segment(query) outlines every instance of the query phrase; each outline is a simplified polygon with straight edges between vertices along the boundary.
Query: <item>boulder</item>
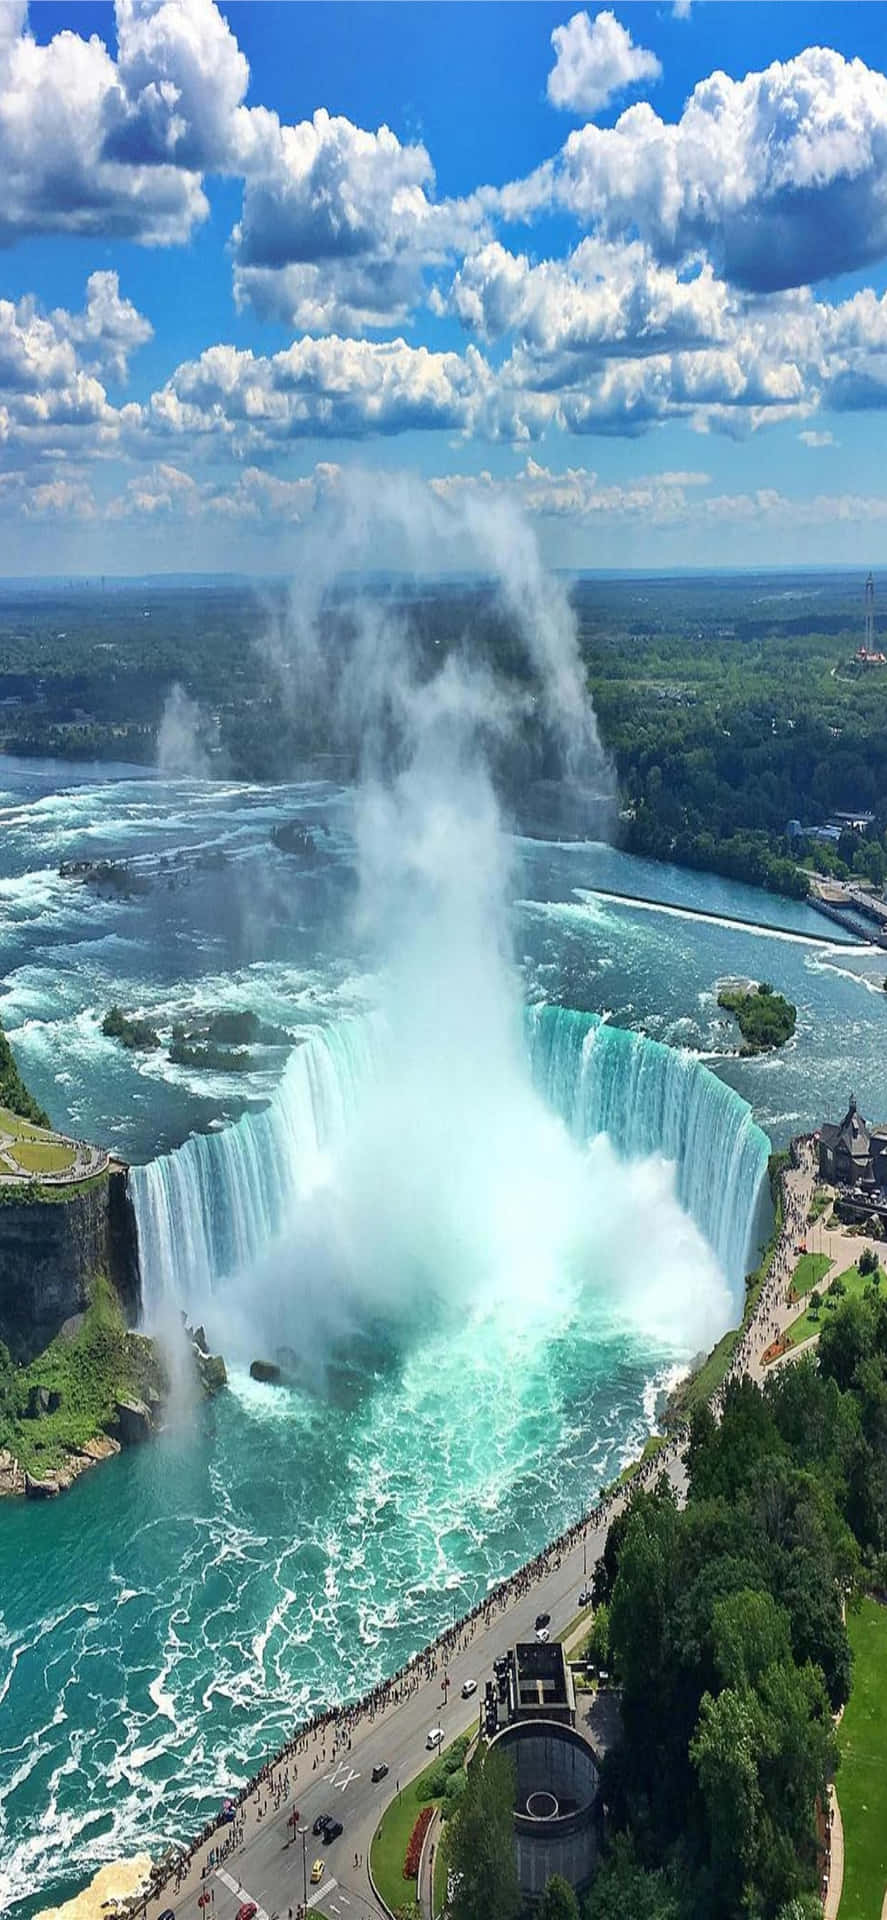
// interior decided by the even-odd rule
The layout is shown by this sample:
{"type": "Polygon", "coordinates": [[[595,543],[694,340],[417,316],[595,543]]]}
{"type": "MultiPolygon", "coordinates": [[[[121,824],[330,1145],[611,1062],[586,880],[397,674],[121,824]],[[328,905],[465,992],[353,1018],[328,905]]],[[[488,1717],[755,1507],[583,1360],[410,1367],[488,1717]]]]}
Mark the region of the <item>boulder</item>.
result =
{"type": "Polygon", "coordinates": [[[153,1430],[151,1414],[147,1405],[141,1399],[130,1401],[118,1401],[116,1405],[116,1424],[121,1444],[125,1447],[140,1444],[149,1438],[153,1430]]]}
{"type": "Polygon", "coordinates": [[[195,1356],[198,1374],[204,1393],[208,1396],[212,1396],[227,1385],[227,1374],[224,1358],[220,1355],[211,1355],[195,1347],[195,1356]]]}
{"type": "Polygon", "coordinates": [[[202,1324],[194,1330],[193,1337],[193,1341],[203,1354],[208,1355],[209,1349],[205,1330],[202,1324]]]}
{"type": "Polygon", "coordinates": [[[272,1384],[282,1384],[282,1371],[279,1365],[273,1362],[257,1359],[250,1364],[250,1377],[258,1382],[272,1384]]]}
{"type": "Polygon", "coordinates": [[[46,1387],[39,1385],[34,1385],[28,1390],[27,1417],[31,1419],[38,1419],[47,1415],[50,1410],[50,1392],[46,1387]]]}
{"type": "Polygon", "coordinates": [[[62,1404],[63,1396],[60,1390],[50,1390],[49,1394],[48,1411],[51,1414],[59,1410],[62,1404]]]}
{"type": "Polygon", "coordinates": [[[60,1491],[58,1481],[50,1476],[44,1479],[34,1477],[26,1472],[25,1477],[25,1489],[26,1497],[33,1500],[51,1498],[57,1496],[60,1491]]]}

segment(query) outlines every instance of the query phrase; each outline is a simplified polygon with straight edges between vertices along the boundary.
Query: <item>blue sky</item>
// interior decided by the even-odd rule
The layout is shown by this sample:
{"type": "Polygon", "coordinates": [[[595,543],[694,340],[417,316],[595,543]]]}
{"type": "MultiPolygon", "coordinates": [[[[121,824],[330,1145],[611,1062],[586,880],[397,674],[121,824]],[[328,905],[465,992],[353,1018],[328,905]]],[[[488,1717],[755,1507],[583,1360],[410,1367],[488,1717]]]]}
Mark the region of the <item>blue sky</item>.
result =
{"type": "Polygon", "coordinates": [[[877,0],[815,6],[697,0],[582,9],[539,4],[289,4],[284,0],[117,0],[116,6],[0,0],[0,522],[3,572],[288,566],[311,516],[359,473],[407,474],[449,507],[475,494],[510,500],[532,519],[547,559],[562,566],[878,563],[887,519],[887,9],[877,0]]]}

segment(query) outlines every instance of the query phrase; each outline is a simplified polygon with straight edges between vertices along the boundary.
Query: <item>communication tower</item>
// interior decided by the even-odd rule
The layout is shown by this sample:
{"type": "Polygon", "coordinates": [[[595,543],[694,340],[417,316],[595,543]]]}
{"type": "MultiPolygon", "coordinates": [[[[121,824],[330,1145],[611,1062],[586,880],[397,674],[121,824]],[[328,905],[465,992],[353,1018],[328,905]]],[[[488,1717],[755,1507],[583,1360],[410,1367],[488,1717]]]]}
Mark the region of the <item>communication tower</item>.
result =
{"type": "Polygon", "coordinates": [[[874,584],[872,572],[866,578],[864,594],[865,626],[863,646],[866,653],[871,655],[874,651],[874,584]]]}

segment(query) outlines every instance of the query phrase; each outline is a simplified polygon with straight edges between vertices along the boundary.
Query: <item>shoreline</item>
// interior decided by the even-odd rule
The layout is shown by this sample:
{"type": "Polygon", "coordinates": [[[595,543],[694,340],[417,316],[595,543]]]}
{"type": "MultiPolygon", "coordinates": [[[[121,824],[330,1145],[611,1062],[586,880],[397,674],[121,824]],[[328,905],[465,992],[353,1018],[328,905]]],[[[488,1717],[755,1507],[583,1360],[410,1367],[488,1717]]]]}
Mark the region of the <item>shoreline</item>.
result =
{"type": "MultiPolygon", "coordinates": [[[[538,1601],[544,1588],[575,1561],[577,1570],[600,1556],[610,1523],[629,1500],[634,1486],[655,1481],[665,1471],[680,1498],[687,1484],[682,1459],[690,1427],[685,1421],[670,1431],[650,1458],[627,1464],[621,1484],[607,1489],[593,1506],[512,1575],[492,1588],[467,1614],[428,1643],[392,1675],[355,1700],[344,1702],[298,1725],[291,1736],[228,1801],[234,1816],[222,1810],[184,1845],[168,1846],[153,1867],[150,1888],[120,1909],[133,1920],[155,1920],[170,1894],[197,1897],[221,1861],[249,1851],[269,1811],[269,1795],[283,1824],[291,1768],[313,1757],[313,1768],[345,1751],[367,1736],[383,1716],[392,1716],[459,1651],[502,1620],[530,1593],[538,1601]]],[[[805,1162],[812,1182],[812,1144],[809,1135],[792,1141],[790,1165],[778,1171],[784,1194],[783,1219],[773,1243],[758,1298],[746,1328],[727,1329],[737,1336],[725,1373],[707,1398],[717,1413],[727,1381],[755,1371],[766,1348],[775,1300],[798,1227],[799,1197],[790,1198],[785,1182],[790,1169],[804,1178],[805,1162]]],[[[385,1912],[374,1898],[372,1912],[385,1912]]]]}

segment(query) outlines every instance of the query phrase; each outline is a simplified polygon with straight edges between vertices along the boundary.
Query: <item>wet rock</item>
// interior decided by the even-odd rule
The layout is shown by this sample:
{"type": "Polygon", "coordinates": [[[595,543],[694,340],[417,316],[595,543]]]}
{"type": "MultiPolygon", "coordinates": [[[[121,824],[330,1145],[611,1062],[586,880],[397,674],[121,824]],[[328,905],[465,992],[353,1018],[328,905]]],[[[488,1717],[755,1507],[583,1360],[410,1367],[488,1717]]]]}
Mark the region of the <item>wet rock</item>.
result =
{"type": "Polygon", "coordinates": [[[26,1472],[25,1477],[25,1492],[27,1498],[35,1500],[56,1497],[60,1490],[57,1479],[49,1477],[43,1479],[34,1477],[26,1472]]]}
{"type": "Polygon", "coordinates": [[[279,1365],[273,1362],[257,1359],[250,1364],[250,1377],[258,1382],[272,1384],[282,1384],[282,1371],[279,1365]]]}
{"type": "Polygon", "coordinates": [[[116,1424],[121,1444],[125,1447],[141,1444],[151,1436],[153,1428],[150,1410],[142,1400],[118,1401],[116,1407],[116,1424]]]}
{"type": "Polygon", "coordinates": [[[202,1324],[193,1331],[193,1342],[200,1350],[204,1355],[208,1355],[209,1349],[205,1330],[202,1324]]]}
{"type": "Polygon", "coordinates": [[[50,1410],[50,1392],[45,1386],[35,1385],[29,1389],[27,1408],[27,1418],[32,1419],[39,1419],[45,1417],[50,1410]]]}
{"type": "Polygon", "coordinates": [[[198,1375],[204,1393],[210,1398],[227,1385],[227,1374],[224,1358],[220,1355],[211,1355],[195,1347],[195,1358],[198,1375]]]}

